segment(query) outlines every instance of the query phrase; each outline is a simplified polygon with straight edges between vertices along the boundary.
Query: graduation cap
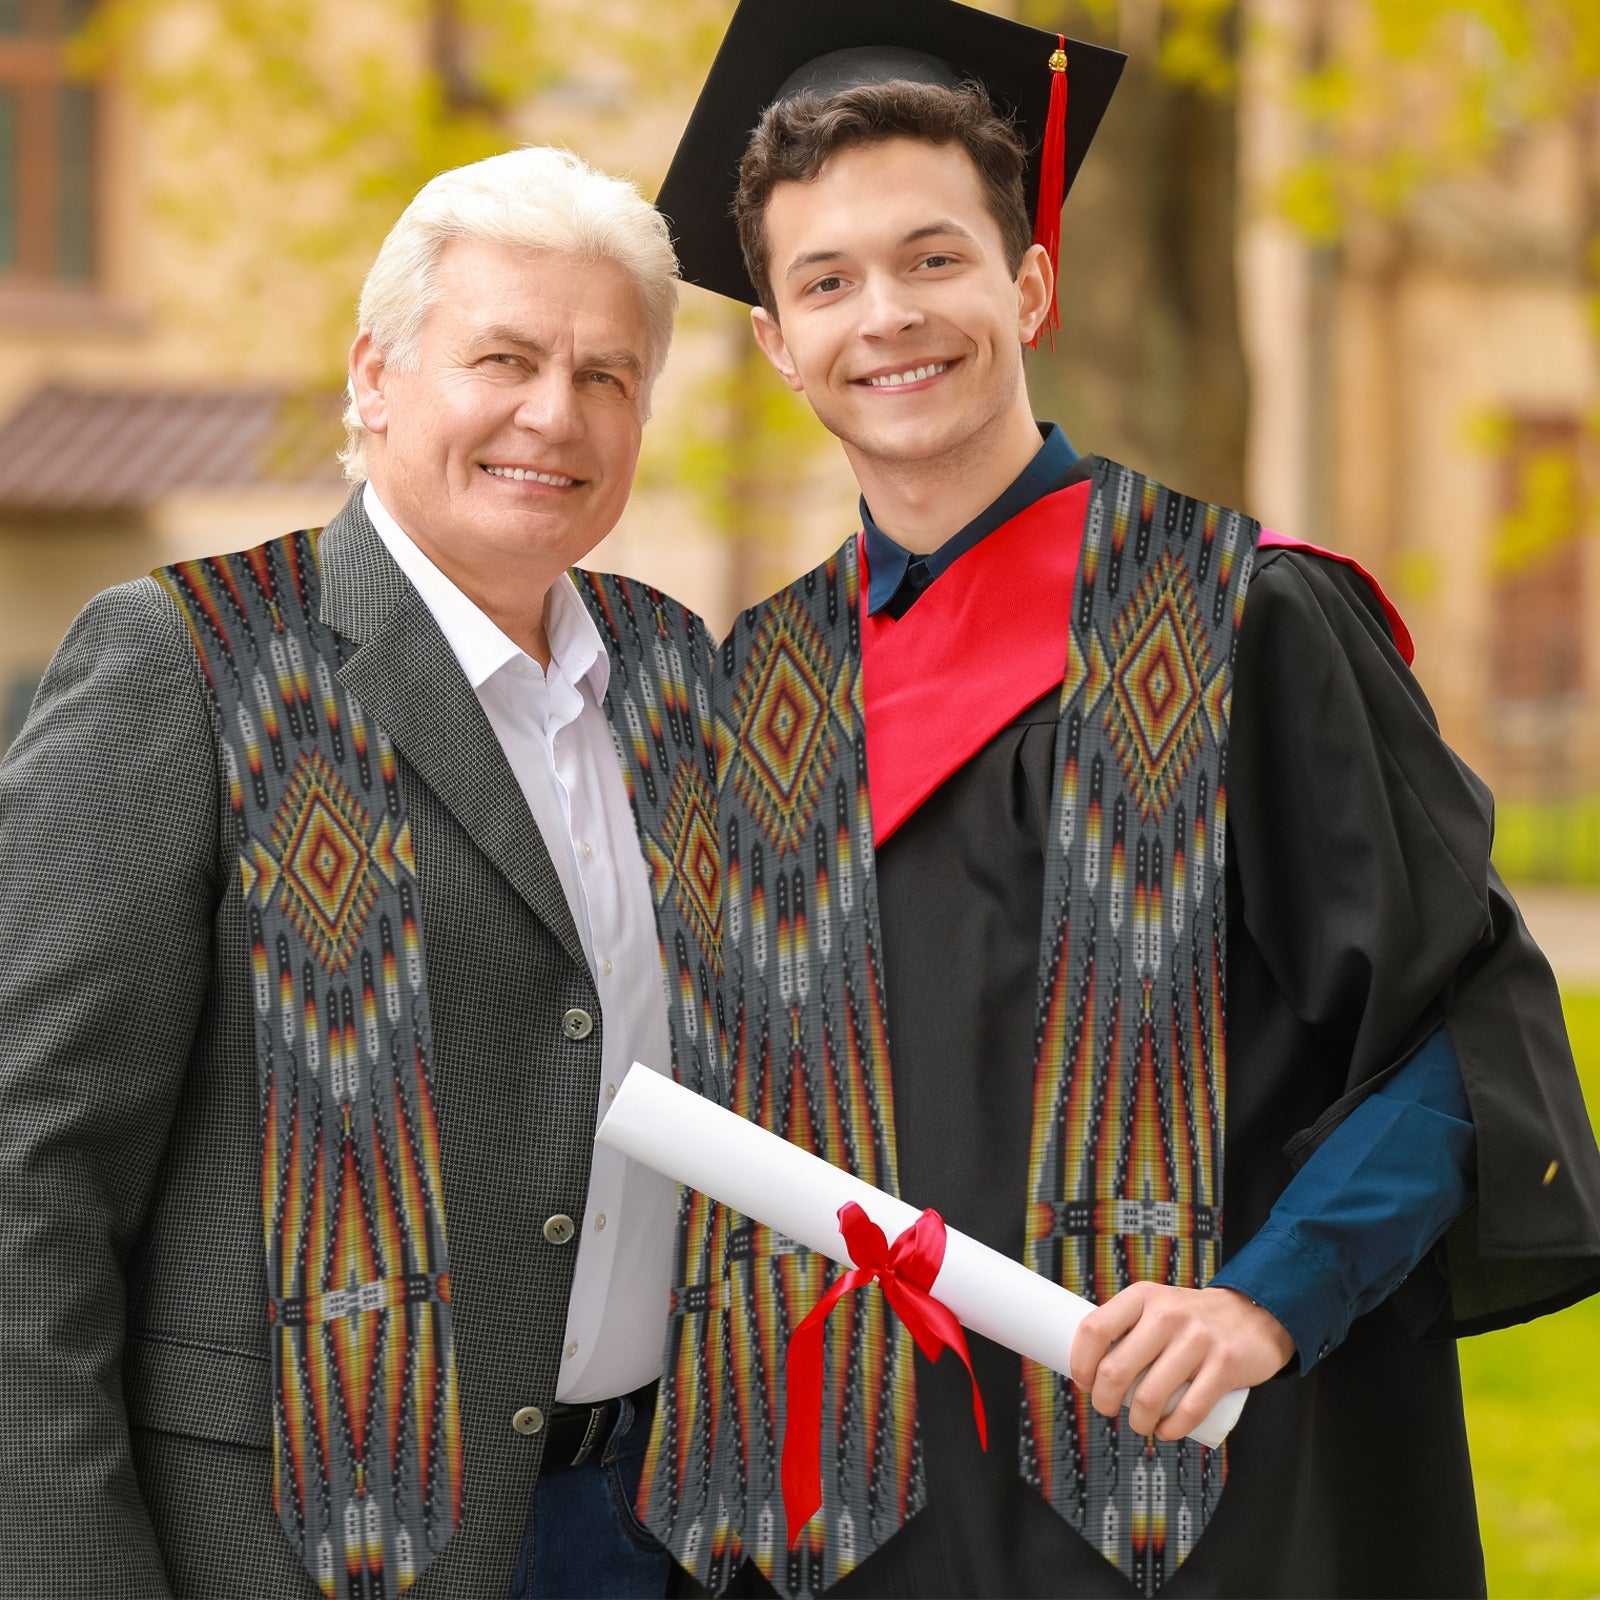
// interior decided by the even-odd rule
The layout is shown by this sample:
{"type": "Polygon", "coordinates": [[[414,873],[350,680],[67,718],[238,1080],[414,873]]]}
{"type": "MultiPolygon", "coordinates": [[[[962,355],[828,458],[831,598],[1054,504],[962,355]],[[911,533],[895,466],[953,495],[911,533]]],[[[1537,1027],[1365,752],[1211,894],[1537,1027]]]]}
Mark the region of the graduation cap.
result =
{"type": "Polygon", "coordinates": [[[1000,116],[1010,117],[1026,152],[1025,201],[1036,220],[1035,237],[1057,265],[1061,206],[1108,104],[1126,59],[1122,53],[1043,31],[948,0],[740,0],[656,202],[673,227],[684,280],[753,305],[759,299],[746,271],[732,211],[740,164],[751,134],[769,105],[806,91],[824,94],[899,78],[953,87],[973,79],[983,86],[1000,116]]]}

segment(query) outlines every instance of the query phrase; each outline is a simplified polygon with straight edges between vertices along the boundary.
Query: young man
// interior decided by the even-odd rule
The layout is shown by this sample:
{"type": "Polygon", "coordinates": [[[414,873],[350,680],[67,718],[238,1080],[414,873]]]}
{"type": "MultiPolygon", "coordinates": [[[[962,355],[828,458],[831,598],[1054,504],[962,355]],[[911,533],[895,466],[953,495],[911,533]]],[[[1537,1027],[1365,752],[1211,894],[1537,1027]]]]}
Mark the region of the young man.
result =
{"type": "Polygon", "coordinates": [[[677,267],[661,219],[633,189],[554,149],[524,149],[436,177],[404,212],[367,277],[350,367],[349,503],[327,528],[161,572],[93,599],[63,644],[0,771],[0,1351],[9,1425],[0,1444],[0,1594],[44,1597],[663,1595],[672,1563],[631,1512],[661,1363],[672,1245],[673,1187],[592,1147],[596,1119],[635,1056],[698,1082],[709,1030],[692,988],[709,957],[673,863],[712,769],[701,703],[710,643],[697,619],[653,590],[567,569],[605,537],[627,502],[650,397],[670,341],[677,267]],[[673,951],[671,1012],[661,951],[673,951]]]}
{"type": "Polygon", "coordinates": [[[1119,59],[937,0],[856,0],[791,9],[744,0],[661,195],[691,280],[754,302],[753,331],[776,370],[839,438],[862,489],[862,526],[825,565],[740,618],[721,652],[716,708],[726,879],[726,1002],[733,1106],[1104,1305],[1079,1331],[1068,1382],[974,1339],[991,1439],[980,1451],[961,1367],[926,1363],[877,1299],[833,1314],[823,1407],[822,1510],[786,1550],[778,1470],[785,1338],[832,1274],[791,1242],[732,1217],[713,1221],[699,1276],[679,1285],[675,1347],[706,1352],[669,1368],[647,1491],[648,1520],[688,1566],[719,1583],[741,1551],[782,1594],[1477,1593],[1484,1587],[1453,1344],[1439,1336],[1513,1322],[1591,1291],[1600,1275],[1600,1172],[1549,974],[1489,864],[1490,798],[1440,741],[1398,620],[1358,570],[1274,538],[1105,461],[1082,459],[1030,410],[1021,357],[1053,306],[1053,262],[1029,223],[1028,190],[1048,221],[1109,97],[1119,59]],[[1219,1395],[1253,1389],[1224,1455],[1183,1438],[1219,1395]],[[736,146],[739,260],[711,173],[734,172],[736,146]]]}

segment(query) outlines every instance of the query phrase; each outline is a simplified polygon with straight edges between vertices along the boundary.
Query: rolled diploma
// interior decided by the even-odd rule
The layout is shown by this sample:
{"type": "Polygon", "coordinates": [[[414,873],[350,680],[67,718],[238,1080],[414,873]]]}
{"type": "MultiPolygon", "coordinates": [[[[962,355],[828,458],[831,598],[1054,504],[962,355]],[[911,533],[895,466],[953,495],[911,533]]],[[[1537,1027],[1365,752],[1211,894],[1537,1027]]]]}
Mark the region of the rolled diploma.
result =
{"type": "MultiPolygon", "coordinates": [[[[847,1201],[857,1202],[891,1242],[917,1220],[921,1211],[636,1062],[626,1075],[598,1130],[597,1139],[636,1161],[704,1194],[844,1266],[852,1265],[838,1222],[837,1212],[847,1201]]],[[[1095,1305],[1016,1261],[954,1229],[947,1229],[945,1258],[931,1291],[966,1327],[1058,1373],[1069,1374],[1071,1348],[1077,1327],[1095,1305]]],[[[1209,1447],[1218,1447],[1238,1420],[1247,1390],[1228,1392],[1188,1436],[1209,1447]]]]}

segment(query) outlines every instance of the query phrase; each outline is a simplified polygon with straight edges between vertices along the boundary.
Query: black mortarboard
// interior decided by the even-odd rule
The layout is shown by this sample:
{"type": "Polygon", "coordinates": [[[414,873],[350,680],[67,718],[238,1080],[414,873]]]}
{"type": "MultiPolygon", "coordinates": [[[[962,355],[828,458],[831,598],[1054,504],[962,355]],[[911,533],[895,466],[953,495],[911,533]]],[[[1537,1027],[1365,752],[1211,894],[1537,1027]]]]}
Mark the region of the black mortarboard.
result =
{"type": "Polygon", "coordinates": [[[731,210],[740,165],[749,137],[769,104],[806,89],[828,93],[897,77],[950,85],[971,79],[983,84],[1000,115],[1011,117],[1028,154],[1024,180],[1026,203],[1048,248],[1059,232],[1059,204],[1039,217],[1041,174],[1065,196],[1099,124],[1127,59],[1118,51],[1067,40],[1065,80],[1052,66],[1060,36],[946,0],[740,0],[656,202],[672,226],[685,280],[751,304],[758,299],[747,275],[731,210]],[[1053,84],[1066,113],[1050,128],[1053,84]]]}

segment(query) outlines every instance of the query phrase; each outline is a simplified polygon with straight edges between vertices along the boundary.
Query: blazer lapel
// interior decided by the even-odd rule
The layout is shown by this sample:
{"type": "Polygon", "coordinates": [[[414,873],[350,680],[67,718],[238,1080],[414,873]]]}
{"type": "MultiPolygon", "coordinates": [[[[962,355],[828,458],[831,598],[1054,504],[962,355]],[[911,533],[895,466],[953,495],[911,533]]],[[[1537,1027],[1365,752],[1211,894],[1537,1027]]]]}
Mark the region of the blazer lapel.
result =
{"type": "Polygon", "coordinates": [[[481,704],[424,602],[394,561],[363,510],[359,489],[322,535],[322,621],[358,646],[337,674],[422,779],[580,965],[588,965],[565,893],[522,791],[481,704]]]}

